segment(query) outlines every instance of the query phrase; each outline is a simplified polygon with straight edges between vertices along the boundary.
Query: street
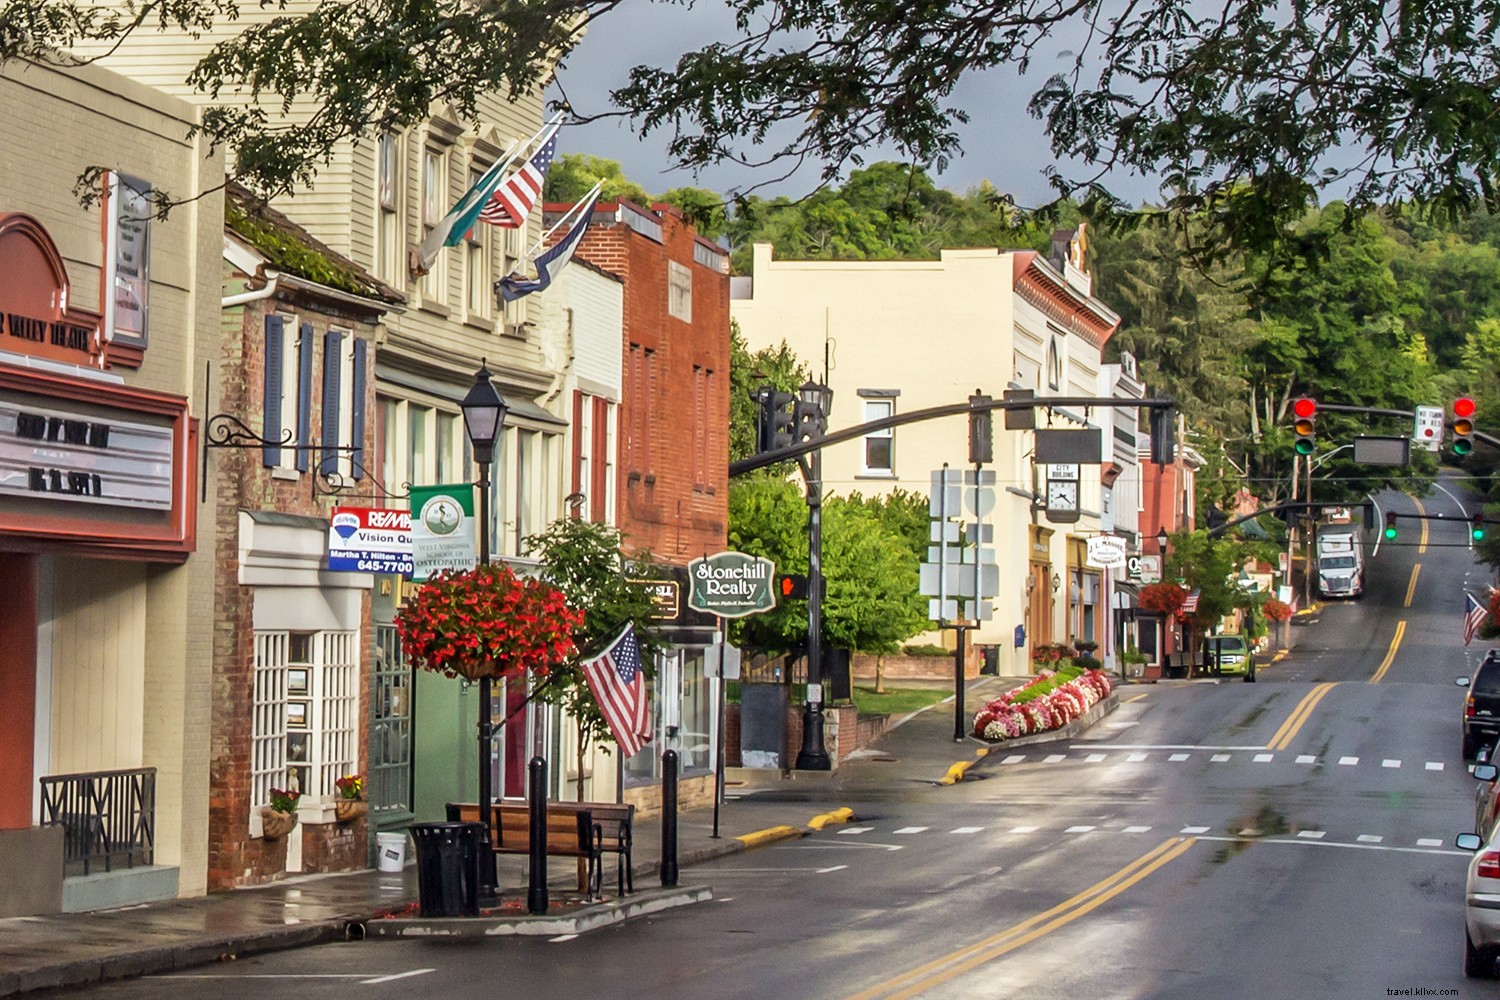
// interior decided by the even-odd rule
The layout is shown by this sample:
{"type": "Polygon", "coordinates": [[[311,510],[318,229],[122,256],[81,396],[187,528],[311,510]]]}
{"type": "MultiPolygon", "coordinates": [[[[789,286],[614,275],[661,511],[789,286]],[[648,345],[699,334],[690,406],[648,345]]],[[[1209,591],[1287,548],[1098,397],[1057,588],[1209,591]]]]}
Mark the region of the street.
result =
{"type": "MultiPolygon", "coordinates": [[[[851,806],[854,822],[684,871],[683,883],[712,885],[715,900],[575,938],[498,940],[461,945],[426,942],[357,942],[289,952],[61,994],[173,1000],[211,991],[224,998],[339,997],[357,983],[361,995],[718,998],[808,997],[871,1000],[905,997],[1381,997],[1396,989],[1430,996],[1500,996],[1500,986],[1463,978],[1461,964],[1465,854],[1451,845],[1472,823],[1473,783],[1459,757],[1460,677],[1484,647],[1463,648],[1460,626],[1465,582],[1478,579],[1458,502],[1438,491],[1420,505],[1457,523],[1413,522],[1373,557],[1363,600],[1326,605],[1299,633],[1293,657],[1260,671],[1259,682],[1134,685],[1120,689],[1120,708],[1077,741],[994,750],[954,786],[915,781],[894,792],[855,773],[890,765],[868,760],[851,763],[826,806],[851,806]]],[[[1379,502],[1410,514],[1412,499],[1385,493],[1379,502]]]]}

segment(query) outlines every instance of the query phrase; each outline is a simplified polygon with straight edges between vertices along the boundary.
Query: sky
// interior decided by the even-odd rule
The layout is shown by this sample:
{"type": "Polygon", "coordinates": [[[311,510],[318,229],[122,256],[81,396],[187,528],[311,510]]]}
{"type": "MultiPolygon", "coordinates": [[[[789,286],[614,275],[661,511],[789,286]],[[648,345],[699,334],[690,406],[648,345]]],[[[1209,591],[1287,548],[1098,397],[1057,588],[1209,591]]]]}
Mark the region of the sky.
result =
{"type": "MultiPolygon", "coordinates": [[[[958,130],[965,155],[953,159],[944,172],[933,174],[940,185],[960,194],[987,179],[1023,207],[1034,207],[1055,197],[1042,171],[1054,161],[1040,122],[1025,111],[1031,93],[1071,55],[1063,40],[1046,40],[1038,51],[1031,73],[1023,78],[1010,66],[970,76],[959,85],[955,102],[969,111],[972,121],[958,130]]],[[[626,2],[598,21],[565,62],[557,77],[572,106],[584,115],[609,110],[608,91],[625,84],[632,65],[671,66],[683,51],[732,36],[735,27],[730,12],[713,0],[692,4],[626,2]]],[[[765,183],[781,172],[772,167],[753,169],[732,165],[711,167],[695,178],[689,171],[673,170],[666,149],[670,134],[659,131],[643,138],[629,119],[617,118],[566,128],[558,146],[561,153],[585,153],[621,162],[625,175],[654,195],[681,186],[704,187],[725,194],[765,183]]],[[[817,167],[806,167],[790,180],[758,189],[758,195],[799,197],[813,190],[819,182],[817,167]]],[[[1157,186],[1141,178],[1111,177],[1113,192],[1133,202],[1154,198],[1157,186]]],[[[867,164],[897,157],[874,151],[866,157],[867,164]]],[[[555,85],[547,96],[556,99],[560,91],[555,85]]],[[[1083,170],[1076,168],[1063,173],[1078,176],[1083,170]]]]}

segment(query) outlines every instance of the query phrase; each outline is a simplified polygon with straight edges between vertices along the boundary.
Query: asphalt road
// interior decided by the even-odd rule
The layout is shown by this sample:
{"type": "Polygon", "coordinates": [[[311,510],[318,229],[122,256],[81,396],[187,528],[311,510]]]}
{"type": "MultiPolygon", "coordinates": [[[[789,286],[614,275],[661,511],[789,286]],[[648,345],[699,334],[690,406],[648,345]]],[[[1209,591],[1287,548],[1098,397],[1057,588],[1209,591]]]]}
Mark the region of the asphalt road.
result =
{"type": "MultiPolygon", "coordinates": [[[[1468,674],[1476,650],[1461,645],[1462,588],[1489,577],[1473,564],[1459,503],[1439,492],[1421,502],[1423,511],[1451,515],[1454,524],[1403,522],[1397,545],[1385,542],[1372,562],[1365,599],[1326,607],[1300,634],[1297,655],[1260,673],[1260,681],[1127,687],[1119,710],[1078,741],[995,751],[954,787],[917,783],[882,795],[828,802],[853,807],[857,820],[796,841],[691,869],[684,880],[712,884],[716,901],[578,937],[446,945],[428,942],[367,942],[272,955],[196,972],[95,987],[92,996],[173,1000],[209,991],[224,998],[343,997],[356,987],[361,996],[746,998],[1051,997],[1151,998],[1386,997],[1392,989],[1465,997],[1500,996],[1500,984],[1466,980],[1461,972],[1463,854],[1450,845],[1472,822],[1473,783],[1459,757],[1460,676],[1468,674]]],[[[1411,499],[1385,495],[1381,504],[1416,514],[1411,499]]]]}

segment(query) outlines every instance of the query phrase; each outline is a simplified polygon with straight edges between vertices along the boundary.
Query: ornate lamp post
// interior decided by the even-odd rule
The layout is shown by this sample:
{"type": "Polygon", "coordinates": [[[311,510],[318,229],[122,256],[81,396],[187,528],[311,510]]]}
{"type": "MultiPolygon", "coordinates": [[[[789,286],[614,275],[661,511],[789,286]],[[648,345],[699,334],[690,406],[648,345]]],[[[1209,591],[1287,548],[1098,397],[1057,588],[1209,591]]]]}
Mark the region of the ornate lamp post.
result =
{"type": "MultiPolygon", "coordinates": [[[[824,743],[823,692],[821,661],[822,540],[821,533],[821,447],[810,452],[802,469],[807,482],[806,501],[809,511],[808,636],[807,646],[809,695],[805,704],[803,723],[803,743],[795,763],[797,770],[831,770],[831,761],[824,743]]],[[[800,387],[796,407],[797,421],[796,440],[823,435],[831,409],[832,389],[825,385],[809,381],[800,387]]]]}
{"type": "MultiPolygon", "coordinates": [[[[473,456],[478,467],[479,513],[479,560],[482,565],[489,563],[489,522],[491,470],[495,442],[501,431],[507,405],[493,385],[486,363],[482,360],[473,385],[460,405],[473,456]]],[[[480,879],[481,890],[492,898],[498,882],[492,844],[492,780],[493,694],[491,677],[487,675],[480,679],[479,760],[479,783],[478,800],[480,821],[483,826],[483,846],[480,879]]]]}

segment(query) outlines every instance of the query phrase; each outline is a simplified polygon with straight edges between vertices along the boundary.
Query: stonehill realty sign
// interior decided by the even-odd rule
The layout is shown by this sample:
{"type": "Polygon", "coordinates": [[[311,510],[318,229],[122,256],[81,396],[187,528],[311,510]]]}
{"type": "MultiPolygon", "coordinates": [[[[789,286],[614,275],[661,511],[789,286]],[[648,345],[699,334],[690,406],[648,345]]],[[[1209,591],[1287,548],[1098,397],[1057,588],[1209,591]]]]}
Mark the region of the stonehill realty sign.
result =
{"type": "Polygon", "coordinates": [[[727,551],[693,560],[689,563],[688,570],[690,583],[688,605],[692,609],[727,618],[741,617],[769,610],[775,606],[773,582],[775,578],[774,565],[770,560],[737,552],[727,551]]]}

